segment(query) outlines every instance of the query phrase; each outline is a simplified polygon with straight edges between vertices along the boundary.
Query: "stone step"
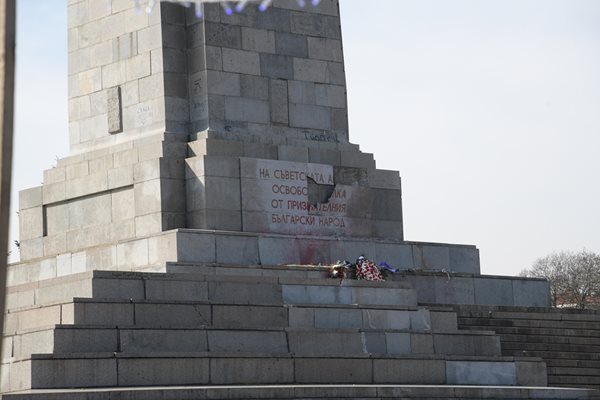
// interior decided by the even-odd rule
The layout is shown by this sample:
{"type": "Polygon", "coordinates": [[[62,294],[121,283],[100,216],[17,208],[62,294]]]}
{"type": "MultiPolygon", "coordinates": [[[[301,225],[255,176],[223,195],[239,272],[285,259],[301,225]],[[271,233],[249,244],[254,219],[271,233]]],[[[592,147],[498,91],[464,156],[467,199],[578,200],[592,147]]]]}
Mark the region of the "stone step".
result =
{"type": "Polygon", "coordinates": [[[308,303],[317,304],[359,304],[416,306],[416,293],[407,282],[373,282],[346,280],[341,284],[336,280],[324,278],[257,276],[195,274],[131,273],[94,271],[35,283],[15,286],[8,289],[8,311],[34,305],[47,305],[69,300],[76,297],[177,300],[199,300],[215,302],[231,301],[235,303],[258,304],[308,303]]]}
{"type": "Polygon", "coordinates": [[[525,351],[521,349],[506,349],[503,345],[502,351],[503,355],[510,356],[518,356],[537,357],[545,359],[551,358],[552,359],[576,360],[587,361],[596,361],[600,360],[600,353],[571,352],[557,352],[547,351],[533,350],[525,351]]]}
{"type": "Polygon", "coordinates": [[[573,400],[597,398],[598,392],[592,390],[527,387],[458,386],[452,385],[443,386],[359,385],[278,385],[276,386],[223,386],[154,388],[146,387],[69,390],[52,391],[48,390],[37,390],[27,393],[2,395],[3,400],[171,400],[203,400],[207,399],[220,400],[247,399],[313,400],[322,399],[432,399],[440,400],[459,399],[511,400],[520,399],[552,399],[573,400]]]}
{"type": "Polygon", "coordinates": [[[522,335],[502,334],[502,340],[506,342],[522,342],[557,344],[572,345],[593,345],[600,346],[600,337],[575,337],[551,335],[542,335],[538,334],[528,335],[522,335]]]}
{"type": "Polygon", "coordinates": [[[596,331],[596,335],[600,330],[600,322],[584,321],[569,321],[551,320],[519,319],[503,319],[481,318],[467,318],[459,316],[460,323],[471,325],[485,325],[505,327],[526,327],[535,328],[574,329],[596,331]]]}
{"type": "Polygon", "coordinates": [[[468,317],[516,319],[558,320],[565,321],[583,321],[600,322],[600,312],[596,310],[561,309],[555,308],[523,307],[491,306],[465,305],[460,307],[460,312],[461,316],[468,317]]]}
{"type": "Polygon", "coordinates": [[[464,320],[461,320],[461,329],[492,330],[502,335],[522,335],[567,337],[592,338],[598,338],[598,332],[593,330],[568,329],[552,328],[536,328],[514,327],[496,326],[488,324],[480,324],[466,325],[464,320]]]}
{"type": "Polygon", "coordinates": [[[547,367],[548,375],[583,376],[591,376],[600,377],[600,369],[596,368],[567,367],[547,367]]]}
{"type": "Polygon", "coordinates": [[[555,359],[549,358],[545,360],[548,366],[555,367],[570,367],[577,368],[575,367],[586,368],[592,368],[596,369],[600,372],[600,361],[573,360],[559,359],[555,359]]]}
{"type": "Polygon", "coordinates": [[[428,333],[405,330],[332,330],[278,329],[267,328],[260,330],[237,329],[233,330],[211,329],[143,329],[132,327],[122,327],[78,326],[59,325],[54,329],[50,329],[20,333],[14,336],[14,344],[10,352],[5,353],[4,357],[25,358],[32,354],[47,353],[60,354],[102,352],[142,353],[173,352],[232,352],[286,354],[344,354],[348,355],[365,354],[427,354],[501,356],[500,341],[496,335],[482,333],[438,332],[428,333]]]}
{"type": "Polygon", "coordinates": [[[273,327],[278,328],[343,329],[410,329],[418,331],[439,330],[456,331],[454,313],[435,312],[431,313],[427,310],[402,306],[336,305],[303,304],[287,305],[261,305],[235,304],[224,302],[148,300],[131,300],[78,298],[66,303],[56,304],[51,306],[26,308],[6,314],[4,327],[5,335],[59,325],[95,325],[180,328],[195,328],[209,326],[226,329],[273,327]]]}
{"type": "Polygon", "coordinates": [[[584,353],[588,352],[592,354],[596,354],[600,353],[600,346],[586,345],[561,344],[541,343],[519,342],[508,342],[502,341],[502,345],[503,349],[507,350],[536,351],[556,352],[563,353],[571,352],[574,353],[584,353]]]}
{"type": "Polygon", "coordinates": [[[3,392],[33,389],[184,385],[331,384],[395,384],[537,386],[546,386],[546,365],[538,359],[521,359],[494,357],[442,356],[369,356],[303,357],[298,355],[284,356],[263,355],[188,353],[184,355],[173,353],[135,355],[131,354],[98,353],[86,355],[38,355],[3,366],[9,379],[3,381],[3,392]]]}

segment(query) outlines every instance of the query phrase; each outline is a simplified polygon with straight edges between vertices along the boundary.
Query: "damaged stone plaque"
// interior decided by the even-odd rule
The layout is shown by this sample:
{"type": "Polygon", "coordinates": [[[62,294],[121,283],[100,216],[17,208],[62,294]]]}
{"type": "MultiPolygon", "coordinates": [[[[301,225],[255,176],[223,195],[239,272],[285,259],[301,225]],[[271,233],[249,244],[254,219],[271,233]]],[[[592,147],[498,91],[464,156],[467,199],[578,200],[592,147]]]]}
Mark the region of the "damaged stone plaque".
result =
{"type": "Polygon", "coordinates": [[[121,91],[121,87],[114,87],[107,90],[107,107],[108,129],[109,133],[113,134],[115,133],[119,133],[123,131],[122,116],[121,91]]]}
{"type": "Polygon", "coordinates": [[[364,191],[357,187],[335,184],[333,166],[327,165],[255,159],[241,159],[243,229],[247,231],[293,234],[353,236],[352,231],[360,221],[364,225],[367,221],[361,221],[359,212],[353,213],[351,208],[366,200],[368,208],[372,202],[364,196],[364,191]]]}

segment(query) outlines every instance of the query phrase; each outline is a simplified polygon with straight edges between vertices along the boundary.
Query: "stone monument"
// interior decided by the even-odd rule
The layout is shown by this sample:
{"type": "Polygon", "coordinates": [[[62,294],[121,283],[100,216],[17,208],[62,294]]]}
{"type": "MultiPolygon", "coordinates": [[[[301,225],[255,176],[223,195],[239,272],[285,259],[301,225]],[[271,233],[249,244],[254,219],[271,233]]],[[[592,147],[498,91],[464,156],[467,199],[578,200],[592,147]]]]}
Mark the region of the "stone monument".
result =
{"type": "Polygon", "coordinates": [[[211,261],[250,264],[316,264],[363,253],[383,259],[396,258],[400,268],[419,268],[479,273],[478,251],[474,246],[403,243],[401,184],[398,172],[377,169],[373,157],[349,142],[345,78],[340,24],[337,1],[322,1],[317,9],[304,10],[293,1],[276,2],[266,13],[249,6],[242,14],[227,15],[217,4],[207,4],[203,20],[178,5],[165,3],[152,15],[138,15],[131,0],[113,1],[110,8],[103,2],[73,1],[69,3],[69,120],[71,155],[44,173],[44,185],[20,192],[21,259],[56,258],[57,274],[94,269],[137,269],[170,261],[211,261]],[[175,240],[157,240],[173,246],[167,259],[163,248],[156,259],[157,238],[178,229],[175,240]]]}
{"type": "MultiPolygon", "coordinates": [[[[546,368],[541,359],[501,358],[499,338],[492,333],[457,331],[456,312],[439,304],[515,306],[549,306],[548,287],[544,280],[480,276],[478,251],[474,246],[407,242],[403,234],[401,181],[398,172],[376,169],[374,158],[349,141],[343,49],[337,0],[323,0],[317,8],[302,8],[293,0],[276,0],[266,13],[251,7],[230,16],[219,4],[204,4],[203,20],[179,5],[161,2],[153,14],[138,13],[130,0],[68,0],[70,155],[45,172],[43,185],[20,192],[21,262],[10,266],[4,343],[7,356],[2,364],[3,393],[23,390],[112,387],[110,398],[175,398],[169,389],[126,392],[124,386],[354,383],[377,384],[415,384],[546,385],[546,368]],[[325,269],[313,266],[363,254],[412,272],[397,275],[388,283],[339,282],[324,278],[325,269]],[[419,303],[438,304],[427,308],[419,303]]],[[[302,397],[296,389],[272,388],[261,394],[223,391],[218,398],[262,396],[302,397]]],[[[6,399],[65,398],[59,393],[5,394],[6,399]]],[[[77,392],[68,398],[103,399],[101,392],[77,392]]],[[[370,397],[381,392],[359,394],[352,389],[337,398],[370,397]]],[[[206,398],[208,389],[194,389],[187,398],[206,398]]],[[[584,392],[566,391],[550,394],[572,399],[584,392]]],[[[512,398],[526,398],[530,392],[509,391],[512,398]]],[[[442,398],[421,388],[413,393],[442,398]]]]}

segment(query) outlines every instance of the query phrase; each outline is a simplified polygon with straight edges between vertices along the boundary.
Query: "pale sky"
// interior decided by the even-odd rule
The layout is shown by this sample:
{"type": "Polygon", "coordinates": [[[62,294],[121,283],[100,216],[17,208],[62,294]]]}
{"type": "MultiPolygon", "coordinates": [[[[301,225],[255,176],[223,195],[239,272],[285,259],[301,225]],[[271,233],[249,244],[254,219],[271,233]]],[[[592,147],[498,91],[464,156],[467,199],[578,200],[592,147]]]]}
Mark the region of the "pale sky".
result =
{"type": "MultiPolygon", "coordinates": [[[[399,170],[403,180],[404,231],[407,240],[473,244],[480,249],[483,274],[516,275],[538,258],[556,250],[600,250],[600,0],[340,0],[349,101],[351,141],[361,145],[362,150],[374,153],[379,168],[399,170]]],[[[67,110],[66,6],[64,0],[18,0],[17,90],[13,190],[13,207],[16,211],[16,191],[41,184],[43,170],[52,167],[56,158],[68,155],[67,110]]],[[[13,218],[13,237],[18,238],[17,221],[13,218]]]]}

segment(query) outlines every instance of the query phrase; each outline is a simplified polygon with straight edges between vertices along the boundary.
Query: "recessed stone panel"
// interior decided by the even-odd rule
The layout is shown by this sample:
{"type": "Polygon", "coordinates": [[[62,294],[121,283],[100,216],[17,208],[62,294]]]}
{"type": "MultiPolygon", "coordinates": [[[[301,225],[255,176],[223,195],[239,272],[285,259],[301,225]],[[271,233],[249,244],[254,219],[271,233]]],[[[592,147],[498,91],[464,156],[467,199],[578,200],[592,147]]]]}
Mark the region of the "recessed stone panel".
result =
{"type": "Polygon", "coordinates": [[[241,163],[241,171],[242,177],[241,190],[244,231],[283,233],[292,234],[360,236],[366,232],[370,233],[370,224],[369,219],[372,202],[368,192],[364,188],[344,185],[336,185],[332,166],[328,165],[242,158],[241,163]]]}

